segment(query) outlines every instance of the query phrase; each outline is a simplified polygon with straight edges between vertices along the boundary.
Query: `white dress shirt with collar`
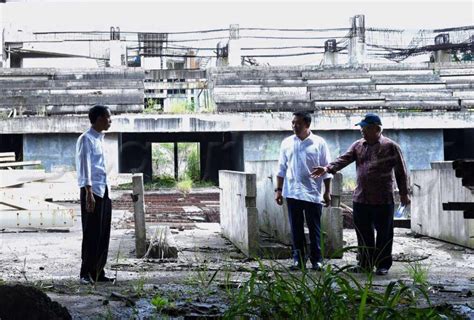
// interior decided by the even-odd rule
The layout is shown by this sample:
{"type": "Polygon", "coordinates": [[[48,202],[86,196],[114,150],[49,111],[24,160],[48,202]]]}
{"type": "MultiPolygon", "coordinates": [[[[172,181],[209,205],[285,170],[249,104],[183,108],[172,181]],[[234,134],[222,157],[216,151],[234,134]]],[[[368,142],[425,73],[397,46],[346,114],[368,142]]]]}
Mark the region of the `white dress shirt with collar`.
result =
{"type": "Polygon", "coordinates": [[[102,198],[104,197],[105,192],[107,185],[107,181],[106,164],[103,149],[103,140],[105,135],[96,131],[92,127],[85,132],[78,138],[76,146],[76,167],[79,187],[91,186],[94,194],[102,198]]]}
{"type": "Polygon", "coordinates": [[[284,178],[282,196],[286,198],[291,198],[316,203],[321,203],[323,199],[322,192],[322,181],[333,176],[327,173],[321,177],[316,179],[311,177],[311,172],[315,166],[325,166],[330,163],[330,155],[325,139],[310,132],[309,136],[303,140],[294,135],[284,139],[281,144],[279,163],[279,170],[277,176],[284,178]]]}

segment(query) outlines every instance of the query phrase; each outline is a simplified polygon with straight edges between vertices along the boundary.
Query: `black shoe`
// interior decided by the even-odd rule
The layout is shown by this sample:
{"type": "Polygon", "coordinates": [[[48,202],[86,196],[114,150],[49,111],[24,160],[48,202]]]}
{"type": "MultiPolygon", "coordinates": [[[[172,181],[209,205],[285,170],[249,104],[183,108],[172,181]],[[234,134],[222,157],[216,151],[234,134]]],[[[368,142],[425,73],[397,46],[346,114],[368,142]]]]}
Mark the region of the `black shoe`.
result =
{"type": "Polygon", "coordinates": [[[323,266],[321,262],[316,262],[318,263],[312,264],[311,270],[316,271],[321,271],[323,270],[323,266]]]}
{"type": "Polygon", "coordinates": [[[388,274],[388,269],[386,268],[377,268],[376,272],[374,273],[377,275],[384,276],[388,274]]]}
{"type": "Polygon", "coordinates": [[[303,264],[298,262],[299,263],[294,263],[289,269],[292,271],[300,271],[305,269],[307,267],[303,264]]]}
{"type": "Polygon", "coordinates": [[[102,276],[97,279],[97,282],[111,282],[111,283],[115,282],[116,278],[112,277],[102,276]]]}
{"type": "Polygon", "coordinates": [[[368,270],[360,266],[355,266],[351,267],[345,270],[348,272],[353,273],[367,273],[368,271],[368,270]]]}
{"type": "Polygon", "coordinates": [[[94,281],[88,276],[81,276],[80,279],[80,284],[85,285],[93,285],[94,283],[94,281]]]}

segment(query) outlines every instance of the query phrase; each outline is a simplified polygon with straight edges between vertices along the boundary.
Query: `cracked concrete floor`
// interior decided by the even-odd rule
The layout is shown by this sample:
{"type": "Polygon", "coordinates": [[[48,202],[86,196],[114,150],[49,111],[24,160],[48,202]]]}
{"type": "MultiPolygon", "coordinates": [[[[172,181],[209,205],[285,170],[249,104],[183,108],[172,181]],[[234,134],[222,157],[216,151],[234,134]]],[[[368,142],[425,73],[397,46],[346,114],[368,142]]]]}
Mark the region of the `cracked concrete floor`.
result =
{"type": "MultiPolygon", "coordinates": [[[[154,317],[154,309],[150,304],[149,292],[171,293],[175,296],[188,297],[191,314],[204,315],[222,311],[227,301],[211,296],[203,299],[207,273],[225,269],[230,270],[232,281],[236,283],[246,278],[248,269],[257,267],[257,262],[248,260],[228,241],[221,236],[219,225],[215,223],[195,223],[193,228],[187,228],[183,230],[173,229],[174,237],[180,251],[177,259],[165,260],[148,259],[144,260],[134,258],[134,245],[133,230],[125,228],[131,213],[124,210],[114,210],[108,263],[107,267],[110,274],[118,277],[115,284],[88,286],[79,286],[78,279],[80,260],[81,231],[80,214],[76,219],[75,226],[67,232],[16,232],[4,230],[0,233],[0,278],[7,283],[16,282],[33,284],[43,288],[51,298],[67,307],[74,319],[106,318],[121,319],[154,317]],[[135,295],[135,306],[131,306],[123,296],[135,295]]],[[[474,292],[474,250],[425,237],[415,237],[408,229],[397,229],[395,230],[394,255],[396,260],[388,276],[375,276],[375,284],[383,286],[394,280],[409,280],[407,260],[420,259],[419,263],[427,269],[429,284],[445,289],[435,294],[433,302],[465,304],[474,309],[474,298],[459,294],[462,289],[474,292]]],[[[339,266],[355,263],[355,253],[348,252],[342,259],[328,261],[339,266]]],[[[344,229],[345,246],[357,245],[354,230],[344,229]]],[[[277,261],[284,266],[290,266],[290,259],[277,261]]],[[[67,203],[63,204],[78,209],[78,204],[67,203]]],[[[356,275],[362,278],[366,275],[356,275]]]]}

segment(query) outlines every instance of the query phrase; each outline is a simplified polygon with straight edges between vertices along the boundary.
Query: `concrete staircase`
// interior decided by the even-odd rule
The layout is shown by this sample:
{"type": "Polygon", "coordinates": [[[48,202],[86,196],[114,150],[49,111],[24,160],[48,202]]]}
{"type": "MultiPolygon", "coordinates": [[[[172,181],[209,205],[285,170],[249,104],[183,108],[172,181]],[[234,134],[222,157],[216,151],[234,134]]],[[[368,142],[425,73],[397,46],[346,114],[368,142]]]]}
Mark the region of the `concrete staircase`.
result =
{"type": "Polygon", "coordinates": [[[366,65],[359,68],[339,67],[316,67],[312,66],[296,67],[239,67],[217,68],[209,70],[210,88],[219,111],[247,111],[251,112],[264,111],[327,110],[382,109],[396,111],[426,111],[439,110],[454,111],[472,107],[474,102],[474,63],[464,62],[465,63],[429,64],[366,65]]]}

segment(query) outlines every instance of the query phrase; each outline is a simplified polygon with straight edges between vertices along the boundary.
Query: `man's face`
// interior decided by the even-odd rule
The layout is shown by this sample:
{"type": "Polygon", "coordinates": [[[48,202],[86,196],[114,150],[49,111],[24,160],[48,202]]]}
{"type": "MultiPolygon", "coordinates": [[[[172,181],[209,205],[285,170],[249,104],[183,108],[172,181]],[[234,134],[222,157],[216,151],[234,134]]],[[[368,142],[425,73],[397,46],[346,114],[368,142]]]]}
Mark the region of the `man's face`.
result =
{"type": "Polygon", "coordinates": [[[292,121],[292,128],[294,133],[298,136],[299,136],[305,132],[309,127],[305,122],[303,118],[295,115],[292,121]]]}
{"type": "Polygon", "coordinates": [[[99,129],[106,131],[110,128],[112,122],[111,118],[111,114],[109,110],[107,110],[107,112],[103,115],[99,116],[96,123],[99,129]]]}
{"type": "Polygon", "coordinates": [[[362,137],[367,140],[373,140],[377,138],[378,136],[379,131],[377,126],[372,124],[362,127],[360,129],[362,137]]]}

